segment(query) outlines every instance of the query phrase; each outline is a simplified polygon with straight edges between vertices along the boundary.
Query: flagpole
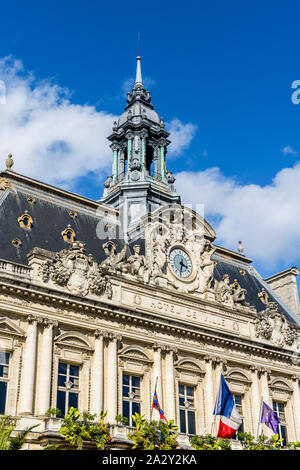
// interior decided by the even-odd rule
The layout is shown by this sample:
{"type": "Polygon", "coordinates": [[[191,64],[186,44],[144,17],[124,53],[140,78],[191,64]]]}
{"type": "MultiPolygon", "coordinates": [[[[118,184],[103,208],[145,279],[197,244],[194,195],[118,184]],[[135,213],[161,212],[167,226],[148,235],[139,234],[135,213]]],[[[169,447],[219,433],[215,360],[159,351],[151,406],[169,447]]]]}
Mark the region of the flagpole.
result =
{"type": "MultiPolygon", "coordinates": [[[[215,414],[214,413],[214,418],[211,427],[211,435],[213,435],[214,429],[215,426],[216,435],[217,434],[217,430],[216,421],[217,418],[215,414]]],[[[219,386],[220,387],[221,380],[221,376],[223,373],[223,363],[221,360],[220,375],[220,379],[219,386]]],[[[216,397],[217,398],[219,392],[219,388],[218,387],[216,397]]],[[[216,399],[215,400],[216,403],[216,399]]]]}
{"type": "MultiPolygon", "coordinates": [[[[153,401],[153,394],[152,397],[151,405],[150,416],[150,421],[152,420],[153,406],[152,407],[153,401]]],[[[155,391],[157,386],[158,381],[158,377],[157,375],[156,379],[154,391],[155,391]]],[[[154,395],[154,392],[153,393],[154,395]]]]}
{"type": "Polygon", "coordinates": [[[259,438],[259,434],[262,422],[261,424],[262,405],[263,407],[263,396],[261,399],[260,406],[260,410],[258,422],[257,431],[257,438],[259,438]]]}

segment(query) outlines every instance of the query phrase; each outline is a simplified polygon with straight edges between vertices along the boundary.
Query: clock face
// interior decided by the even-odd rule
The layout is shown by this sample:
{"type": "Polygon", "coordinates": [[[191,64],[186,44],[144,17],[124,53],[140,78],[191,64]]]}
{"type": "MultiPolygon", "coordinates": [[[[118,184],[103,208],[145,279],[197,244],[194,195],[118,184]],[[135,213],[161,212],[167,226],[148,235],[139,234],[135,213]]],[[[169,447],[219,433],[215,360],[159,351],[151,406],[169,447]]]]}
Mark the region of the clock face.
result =
{"type": "Polygon", "coordinates": [[[187,253],[183,250],[179,248],[174,248],[170,251],[169,256],[169,265],[174,274],[179,277],[183,279],[187,279],[192,273],[192,263],[190,258],[187,253]]]}

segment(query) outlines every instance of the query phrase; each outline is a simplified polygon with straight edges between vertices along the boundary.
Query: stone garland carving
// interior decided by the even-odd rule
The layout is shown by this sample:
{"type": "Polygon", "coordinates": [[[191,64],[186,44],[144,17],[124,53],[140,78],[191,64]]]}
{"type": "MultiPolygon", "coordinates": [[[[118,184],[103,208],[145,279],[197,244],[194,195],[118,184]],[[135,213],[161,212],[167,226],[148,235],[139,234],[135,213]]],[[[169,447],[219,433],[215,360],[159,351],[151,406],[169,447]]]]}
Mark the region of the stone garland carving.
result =
{"type": "Polygon", "coordinates": [[[256,337],[262,337],[272,342],[281,347],[286,346],[292,346],[298,348],[300,347],[300,329],[298,325],[290,323],[280,311],[277,302],[269,302],[267,305],[265,310],[257,313],[257,318],[255,324],[255,331],[256,337]]]}
{"type": "Polygon", "coordinates": [[[92,255],[86,255],[85,248],[85,243],[78,241],[74,241],[69,249],[65,249],[55,254],[54,260],[47,260],[42,267],[42,278],[45,283],[50,279],[56,284],[66,287],[72,294],[76,295],[85,296],[89,293],[97,295],[107,294],[108,298],[112,298],[112,289],[111,284],[105,270],[100,267],[95,261],[92,255]]]}

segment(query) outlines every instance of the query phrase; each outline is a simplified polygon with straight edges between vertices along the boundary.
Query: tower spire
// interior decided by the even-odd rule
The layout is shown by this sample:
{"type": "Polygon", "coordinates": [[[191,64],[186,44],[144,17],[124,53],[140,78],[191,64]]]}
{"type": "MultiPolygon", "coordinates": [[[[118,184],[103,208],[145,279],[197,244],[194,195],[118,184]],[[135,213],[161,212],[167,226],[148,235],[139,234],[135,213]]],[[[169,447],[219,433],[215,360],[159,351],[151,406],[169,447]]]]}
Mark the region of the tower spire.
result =
{"type": "Polygon", "coordinates": [[[136,84],[142,85],[142,81],[141,66],[141,58],[139,54],[137,57],[137,62],[136,75],[136,79],[135,84],[138,85],[136,84]]]}

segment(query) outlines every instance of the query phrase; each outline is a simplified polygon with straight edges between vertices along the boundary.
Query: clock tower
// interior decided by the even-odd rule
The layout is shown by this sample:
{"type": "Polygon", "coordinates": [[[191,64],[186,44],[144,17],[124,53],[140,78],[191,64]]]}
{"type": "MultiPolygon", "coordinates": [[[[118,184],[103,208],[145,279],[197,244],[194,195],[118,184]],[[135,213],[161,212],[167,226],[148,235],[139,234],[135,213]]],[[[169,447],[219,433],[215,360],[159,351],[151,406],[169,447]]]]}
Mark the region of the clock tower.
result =
{"type": "Polygon", "coordinates": [[[163,205],[180,204],[180,198],[177,194],[174,185],[175,179],[171,172],[166,170],[166,162],[167,148],[170,143],[168,139],[169,134],[165,129],[165,125],[162,119],[152,107],[150,92],[146,91],[142,81],[141,66],[141,56],[137,57],[136,79],[132,91],[127,93],[127,105],[124,112],[117,121],[113,123],[112,134],[108,137],[113,154],[112,175],[108,176],[104,184],[105,188],[101,202],[120,210],[124,232],[138,224],[141,217],[163,205]]]}

